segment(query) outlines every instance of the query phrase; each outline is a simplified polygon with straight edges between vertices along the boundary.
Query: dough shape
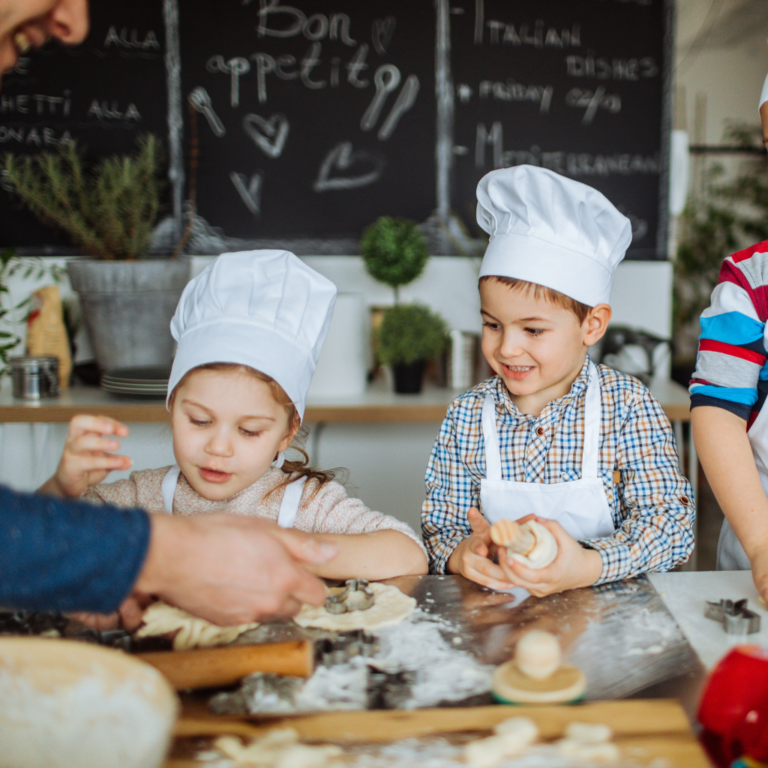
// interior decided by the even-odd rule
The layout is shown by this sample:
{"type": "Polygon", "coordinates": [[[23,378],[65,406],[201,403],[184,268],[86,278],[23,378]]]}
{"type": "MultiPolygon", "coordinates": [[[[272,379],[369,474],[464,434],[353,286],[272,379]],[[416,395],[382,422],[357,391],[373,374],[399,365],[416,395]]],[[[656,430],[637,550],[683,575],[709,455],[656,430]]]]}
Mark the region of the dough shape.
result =
{"type": "Polygon", "coordinates": [[[293,729],[285,728],[272,731],[262,738],[258,738],[246,745],[241,742],[239,738],[230,736],[221,737],[214,742],[214,747],[237,764],[252,766],[262,766],[266,768],[322,768],[339,764],[336,759],[342,755],[343,751],[340,747],[333,745],[310,746],[299,743],[299,733],[293,729]]]}
{"type": "Polygon", "coordinates": [[[527,717],[514,717],[497,724],[494,729],[494,736],[474,741],[467,744],[464,749],[464,759],[477,768],[492,768],[505,758],[520,755],[538,739],[538,729],[535,723],[527,717]]]}
{"type": "Polygon", "coordinates": [[[295,623],[303,627],[311,627],[336,631],[365,630],[373,630],[400,623],[410,616],[416,606],[416,600],[402,593],[397,587],[371,582],[370,587],[374,594],[374,605],[363,611],[353,611],[341,614],[333,614],[327,611],[324,606],[316,607],[305,604],[294,618],[295,623]]]}
{"type": "Polygon", "coordinates": [[[551,677],[562,664],[562,652],[557,638],[548,632],[537,630],[530,630],[524,634],[517,644],[514,658],[515,664],[524,675],[535,680],[541,680],[551,677]]]}
{"type": "Polygon", "coordinates": [[[612,730],[608,725],[597,723],[571,722],[565,729],[565,735],[566,739],[583,743],[589,743],[594,744],[611,741],[612,736],[612,730]]]}
{"type": "Polygon", "coordinates": [[[598,742],[592,743],[571,739],[563,739],[557,743],[558,749],[563,756],[586,762],[603,762],[605,763],[618,761],[620,757],[620,752],[617,746],[611,742],[598,742]]]}
{"type": "Polygon", "coordinates": [[[143,620],[144,624],[135,634],[136,638],[152,637],[176,632],[173,641],[173,650],[185,650],[196,648],[224,645],[232,642],[243,633],[258,626],[258,623],[221,627],[182,610],[160,601],[152,604],[144,611],[143,620]]]}
{"type": "Polygon", "coordinates": [[[536,541],[534,548],[526,555],[522,555],[517,553],[511,553],[511,557],[516,560],[533,569],[541,569],[546,567],[554,561],[558,553],[558,549],[556,541],[553,535],[546,527],[534,520],[531,520],[521,526],[534,534],[536,541]]]}

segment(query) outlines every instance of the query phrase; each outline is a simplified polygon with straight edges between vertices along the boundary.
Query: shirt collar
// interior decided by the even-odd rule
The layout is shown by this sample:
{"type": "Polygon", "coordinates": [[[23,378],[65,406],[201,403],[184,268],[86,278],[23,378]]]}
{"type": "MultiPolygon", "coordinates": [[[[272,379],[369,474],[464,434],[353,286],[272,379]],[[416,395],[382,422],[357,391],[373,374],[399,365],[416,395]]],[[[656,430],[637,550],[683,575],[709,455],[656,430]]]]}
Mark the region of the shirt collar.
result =
{"type": "MultiPolygon", "coordinates": [[[[581,370],[568,392],[560,398],[547,404],[539,418],[544,418],[546,414],[560,409],[567,406],[586,391],[589,381],[589,365],[592,358],[587,354],[581,370]]],[[[502,405],[506,410],[517,418],[534,419],[535,417],[522,414],[516,405],[511,399],[510,395],[501,377],[497,375],[491,382],[490,391],[496,402],[502,405]]]]}

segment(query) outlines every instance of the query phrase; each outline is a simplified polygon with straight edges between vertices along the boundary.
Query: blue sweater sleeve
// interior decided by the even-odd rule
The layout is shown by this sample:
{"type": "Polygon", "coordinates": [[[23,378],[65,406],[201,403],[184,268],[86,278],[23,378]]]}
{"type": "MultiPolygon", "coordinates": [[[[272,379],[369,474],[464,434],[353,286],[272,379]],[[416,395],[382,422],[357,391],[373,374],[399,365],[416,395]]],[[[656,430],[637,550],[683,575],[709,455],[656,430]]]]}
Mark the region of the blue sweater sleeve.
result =
{"type": "Polygon", "coordinates": [[[148,514],[140,509],[120,509],[107,506],[96,506],[89,503],[15,492],[0,486],[0,605],[10,608],[108,613],[114,611],[129,593],[141,569],[149,546],[150,526],[148,514]]]}

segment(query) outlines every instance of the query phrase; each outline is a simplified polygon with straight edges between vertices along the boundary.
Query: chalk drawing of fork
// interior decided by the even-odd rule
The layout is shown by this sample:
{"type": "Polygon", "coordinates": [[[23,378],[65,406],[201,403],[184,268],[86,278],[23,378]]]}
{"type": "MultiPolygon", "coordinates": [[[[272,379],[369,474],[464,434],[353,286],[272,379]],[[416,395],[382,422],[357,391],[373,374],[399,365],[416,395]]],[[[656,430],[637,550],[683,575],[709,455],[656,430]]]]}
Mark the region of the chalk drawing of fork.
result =
{"type": "Polygon", "coordinates": [[[210,97],[205,88],[201,87],[197,87],[189,94],[189,101],[197,112],[203,114],[207,120],[212,131],[218,137],[223,137],[226,132],[225,127],[213,109],[210,97]]]}

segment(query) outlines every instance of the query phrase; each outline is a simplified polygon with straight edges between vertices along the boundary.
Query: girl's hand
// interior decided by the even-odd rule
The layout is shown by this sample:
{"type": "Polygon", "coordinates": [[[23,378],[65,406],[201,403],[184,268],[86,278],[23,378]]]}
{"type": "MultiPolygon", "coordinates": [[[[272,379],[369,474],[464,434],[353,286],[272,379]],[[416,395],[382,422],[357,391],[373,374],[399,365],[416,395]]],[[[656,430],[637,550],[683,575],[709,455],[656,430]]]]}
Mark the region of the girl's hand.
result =
{"type": "Polygon", "coordinates": [[[132,465],[130,458],[110,453],[120,448],[120,442],[109,436],[126,437],[130,431],[127,426],[109,417],[78,415],[71,420],[62,456],[54,476],[39,489],[40,492],[65,497],[79,497],[91,486],[99,483],[113,470],[129,469],[132,465]]]}
{"type": "Polygon", "coordinates": [[[472,531],[471,535],[460,542],[449,558],[447,566],[448,572],[457,573],[483,586],[498,590],[505,590],[515,586],[507,577],[501,567],[493,562],[492,542],[490,536],[490,526],[487,521],[477,508],[473,507],[468,511],[468,518],[472,531]]]}
{"type": "Polygon", "coordinates": [[[597,551],[584,548],[555,521],[542,518],[533,518],[548,529],[553,535],[558,547],[557,557],[548,567],[540,569],[532,569],[501,551],[499,557],[500,565],[505,577],[515,585],[525,588],[535,596],[540,597],[567,590],[590,586],[596,582],[602,571],[602,558],[597,551]]]}

